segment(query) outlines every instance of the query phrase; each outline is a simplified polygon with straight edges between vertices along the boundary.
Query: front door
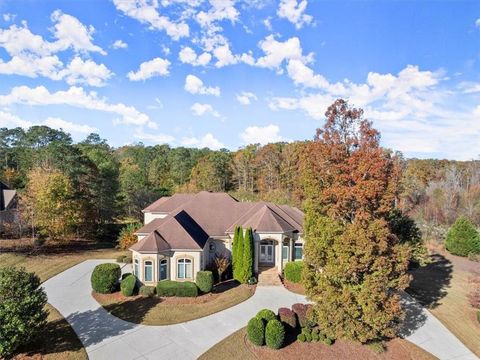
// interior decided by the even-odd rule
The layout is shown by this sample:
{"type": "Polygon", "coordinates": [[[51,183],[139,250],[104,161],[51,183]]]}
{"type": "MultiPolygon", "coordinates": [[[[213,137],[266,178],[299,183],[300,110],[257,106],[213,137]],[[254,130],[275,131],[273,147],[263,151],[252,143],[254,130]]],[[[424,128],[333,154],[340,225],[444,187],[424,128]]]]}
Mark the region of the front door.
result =
{"type": "Polygon", "coordinates": [[[260,244],[260,256],[259,261],[262,263],[273,263],[274,261],[274,246],[271,244],[260,244]]]}

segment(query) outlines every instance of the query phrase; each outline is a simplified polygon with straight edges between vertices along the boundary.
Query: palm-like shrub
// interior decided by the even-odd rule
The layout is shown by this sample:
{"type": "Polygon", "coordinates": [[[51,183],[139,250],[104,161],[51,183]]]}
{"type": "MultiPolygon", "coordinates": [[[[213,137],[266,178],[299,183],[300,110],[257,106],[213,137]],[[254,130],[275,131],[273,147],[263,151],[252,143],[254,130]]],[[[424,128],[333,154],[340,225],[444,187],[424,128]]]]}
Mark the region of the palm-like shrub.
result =
{"type": "Polygon", "coordinates": [[[449,230],[446,237],[445,246],[448,251],[455,255],[463,256],[467,256],[472,253],[475,254],[480,253],[480,239],[479,234],[475,227],[468,218],[462,216],[458,218],[449,230]]]}

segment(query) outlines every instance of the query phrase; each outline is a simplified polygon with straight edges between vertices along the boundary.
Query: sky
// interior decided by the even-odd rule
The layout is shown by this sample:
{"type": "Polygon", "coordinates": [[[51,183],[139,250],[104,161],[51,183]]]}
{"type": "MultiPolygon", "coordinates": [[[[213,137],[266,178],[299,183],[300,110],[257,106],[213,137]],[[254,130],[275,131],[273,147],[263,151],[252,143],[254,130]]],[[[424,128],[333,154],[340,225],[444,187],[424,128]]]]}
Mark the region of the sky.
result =
{"type": "Polygon", "coordinates": [[[470,160],[480,156],[480,1],[368,0],[343,1],[339,0],[209,0],[0,0],[0,127],[46,125],[69,132],[75,141],[80,141],[94,131],[115,147],[140,142],[148,145],[162,145],[237,149],[247,144],[312,139],[316,128],[323,126],[325,109],[338,98],[346,98],[352,106],[363,108],[365,116],[382,133],[382,146],[403,152],[406,157],[470,160]]]}

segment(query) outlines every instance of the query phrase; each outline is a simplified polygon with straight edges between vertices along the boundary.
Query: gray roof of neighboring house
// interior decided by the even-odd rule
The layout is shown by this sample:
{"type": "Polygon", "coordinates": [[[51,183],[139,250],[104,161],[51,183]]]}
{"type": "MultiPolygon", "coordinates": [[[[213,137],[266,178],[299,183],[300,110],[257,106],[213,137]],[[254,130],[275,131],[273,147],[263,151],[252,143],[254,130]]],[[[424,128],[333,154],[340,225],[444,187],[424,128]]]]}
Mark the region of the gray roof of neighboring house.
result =
{"type": "Polygon", "coordinates": [[[17,194],[16,190],[13,190],[7,187],[4,183],[0,182],[0,211],[7,210],[14,207],[15,203],[16,195],[17,194]]]}
{"type": "Polygon", "coordinates": [[[146,212],[156,212],[169,214],[165,218],[155,219],[141,228],[136,233],[149,235],[130,248],[140,252],[150,252],[159,244],[163,244],[162,248],[168,245],[171,249],[186,250],[203,249],[209,237],[218,236],[225,236],[233,231],[236,226],[250,227],[257,232],[270,232],[274,233],[287,232],[303,232],[303,213],[298,209],[285,205],[280,206],[272,203],[262,202],[239,202],[228,194],[203,191],[196,194],[177,194],[157,200],[143,211],[146,212]]]}

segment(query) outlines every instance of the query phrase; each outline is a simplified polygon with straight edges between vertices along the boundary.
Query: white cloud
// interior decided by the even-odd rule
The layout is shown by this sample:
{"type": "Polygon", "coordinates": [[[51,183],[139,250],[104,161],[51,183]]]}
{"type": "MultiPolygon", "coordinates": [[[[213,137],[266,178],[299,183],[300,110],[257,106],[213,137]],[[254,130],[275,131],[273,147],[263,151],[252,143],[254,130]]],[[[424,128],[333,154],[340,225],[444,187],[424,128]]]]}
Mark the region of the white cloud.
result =
{"type": "Polygon", "coordinates": [[[259,42],[259,46],[266,55],[256,60],[256,66],[273,69],[277,69],[281,73],[280,66],[286,60],[298,60],[304,63],[311,62],[313,55],[311,54],[304,56],[303,54],[301,45],[298,37],[293,37],[283,42],[275,40],[274,35],[269,35],[263,40],[259,42]]]}
{"type": "Polygon", "coordinates": [[[103,98],[99,98],[95,92],[85,92],[84,88],[72,86],[66,91],[49,92],[49,90],[43,86],[32,88],[25,86],[13,87],[9,94],[5,95],[0,95],[0,106],[5,106],[13,104],[21,104],[38,106],[57,105],[66,105],[86,109],[100,111],[114,114],[120,117],[115,120],[115,123],[130,124],[141,126],[145,125],[151,128],[156,128],[157,124],[150,119],[148,115],[140,112],[132,106],[129,106],[122,103],[113,104],[108,102],[103,98]]]}
{"type": "Polygon", "coordinates": [[[480,18],[478,18],[475,22],[475,26],[478,27],[480,27],[480,18]]]}
{"type": "Polygon", "coordinates": [[[179,58],[182,63],[185,63],[190,64],[194,66],[206,66],[210,61],[212,57],[209,53],[205,52],[201,53],[203,54],[197,55],[196,53],[192,48],[188,47],[183,47],[179,53],[179,58]]]}
{"type": "Polygon", "coordinates": [[[259,144],[263,145],[276,142],[283,141],[283,137],[279,135],[280,128],[276,125],[271,124],[263,127],[259,126],[251,126],[246,128],[244,132],[240,134],[240,137],[246,145],[251,144],[259,144]]]}
{"type": "Polygon", "coordinates": [[[203,27],[211,27],[214,22],[225,20],[229,20],[233,23],[237,21],[240,14],[234,5],[236,1],[232,0],[210,0],[211,7],[208,12],[202,11],[196,14],[196,19],[199,24],[203,27]]]}
{"type": "Polygon", "coordinates": [[[56,55],[39,57],[30,55],[15,55],[9,61],[3,62],[0,58],[0,74],[12,75],[14,74],[34,78],[38,76],[46,77],[54,80],[58,80],[61,78],[58,73],[63,66],[63,64],[56,55]]]}
{"type": "Polygon", "coordinates": [[[257,100],[257,96],[254,93],[250,92],[242,92],[241,94],[237,94],[236,97],[237,101],[244,105],[248,105],[251,104],[251,100],[257,100]]]}
{"type": "Polygon", "coordinates": [[[269,17],[265,19],[264,18],[263,23],[267,30],[272,31],[272,29],[271,18],[269,17]]]}
{"type": "Polygon", "coordinates": [[[69,85],[82,84],[87,84],[91,86],[101,87],[105,85],[105,81],[109,79],[113,74],[104,64],[98,64],[90,60],[83,61],[80,57],[75,57],[64,70],[60,71],[59,75],[62,79],[64,76],[66,81],[69,85]]]}
{"type": "Polygon", "coordinates": [[[113,0],[115,7],[126,15],[141,22],[149,25],[150,29],[153,29],[165,31],[173,40],[179,40],[180,38],[189,36],[189,26],[184,22],[172,22],[169,17],[162,15],[158,12],[158,1],[156,0],[151,1],[141,0],[113,0]]]}
{"type": "Polygon", "coordinates": [[[215,117],[220,118],[220,114],[209,104],[195,103],[191,106],[191,110],[194,116],[201,116],[205,115],[210,114],[215,117]]]}
{"type": "Polygon", "coordinates": [[[112,45],[113,48],[116,49],[123,49],[128,48],[128,44],[123,41],[124,40],[118,39],[112,45]]]}
{"type": "Polygon", "coordinates": [[[327,88],[329,85],[328,81],[320,74],[314,74],[313,70],[308,67],[300,60],[293,59],[288,62],[287,66],[287,70],[289,77],[293,80],[296,85],[302,85],[306,87],[317,88],[327,88]]]}
{"type": "Polygon", "coordinates": [[[33,125],[33,123],[29,121],[25,120],[22,119],[17,116],[7,112],[1,111],[0,112],[0,128],[4,127],[9,128],[20,127],[24,128],[28,128],[33,125]]]}
{"type": "Polygon", "coordinates": [[[185,146],[202,148],[207,147],[213,150],[218,150],[222,148],[225,148],[225,145],[215,138],[211,133],[208,133],[199,139],[195,137],[191,137],[182,139],[181,143],[185,146]]]}
{"type": "Polygon", "coordinates": [[[293,0],[281,0],[277,11],[277,15],[281,18],[285,18],[295,25],[296,28],[299,29],[305,24],[310,24],[313,19],[311,15],[304,14],[308,4],[308,0],[299,0],[301,1],[293,0]]]}
{"type": "Polygon", "coordinates": [[[238,56],[233,55],[233,54],[230,49],[228,44],[227,44],[215,48],[213,52],[214,55],[217,60],[215,64],[216,68],[220,68],[224,66],[236,64],[238,61],[238,56]]]}
{"type": "Polygon", "coordinates": [[[139,70],[136,72],[131,71],[126,75],[132,81],[136,81],[145,80],[152,77],[157,76],[168,76],[169,72],[170,61],[166,59],[162,59],[157,57],[149,61],[143,62],[140,66],[139,70]]]}
{"type": "Polygon", "coordinates": [[[7,22],[14,21],[16,17],[16,14],[6,13],[5,12],[2,16],[4,21],[7,22]]]}
{"type": "Polygon", "coordinates": [[[219,87],[215,86],[216,87],[210,87],[204,86],[204,85],[203,81],[199,78],[191,74],[190,74],[186,76],[184,88],[187,92],[194,94],[209,95],[220,96],[220,91],[219,87]]]}
{"type": "Polygon", "coordinates": [[[54,117],[48,117],[42,124],[53,128],[58,129],[62,129],[67,132],[74,133],[90,134],[91,133],[98,132],[97,128],[87,125],[78,124],[54,117]]]}
{"type": "Polygon", "coordinates": [[[160,133],[148,134],[150,133],[145,133],[143,129],[141,128],[137,128],[133,134],[134,138],[141,140],[143,140],[157,144],[160,144],[171,143],[175,141],[174,137],[170,135],[160,133]]]}

